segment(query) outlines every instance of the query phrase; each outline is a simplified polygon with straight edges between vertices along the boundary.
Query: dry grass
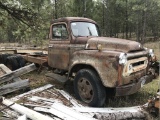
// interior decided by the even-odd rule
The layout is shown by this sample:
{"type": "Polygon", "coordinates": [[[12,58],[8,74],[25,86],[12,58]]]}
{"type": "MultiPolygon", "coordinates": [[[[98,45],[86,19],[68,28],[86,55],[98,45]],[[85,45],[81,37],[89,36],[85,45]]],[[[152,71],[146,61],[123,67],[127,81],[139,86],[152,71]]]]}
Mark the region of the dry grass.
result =
{"type": "Polygon", "coordinates": [[[46,77],[45,74],[47,73],[47,69],[45,68],[43,68],[43,71],[39,72],[37,71],[33,71],[29,73],[22,76],[21,77],[22,79],[26,79],[29,78],[30,84],[31,89],[35,89],[36,88],[47,84],[50,83],[46,77]]]}

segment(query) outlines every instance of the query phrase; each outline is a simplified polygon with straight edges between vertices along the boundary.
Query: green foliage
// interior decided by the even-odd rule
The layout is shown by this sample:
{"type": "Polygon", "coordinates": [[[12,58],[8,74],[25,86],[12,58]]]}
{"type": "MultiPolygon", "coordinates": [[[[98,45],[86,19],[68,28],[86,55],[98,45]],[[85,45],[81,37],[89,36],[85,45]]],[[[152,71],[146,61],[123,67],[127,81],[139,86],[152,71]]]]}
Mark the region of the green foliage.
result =
{"type": "Polygon", "coordinates": [[[138,41],[143,42],[146,38],[151,36],[155,37],[159,37],[160,25],[160,0],[0,0],[0,41],[3,42],[7,41],[12,42],[29,42],[36,39],[42,40],[48,38],[50,22],[53,19],[61,17],[72,16],[85,17],[90,18],[96,21],[99,25],[104,36],[118,37],[130,39],[135,39],[135,36],[138,41]]]}

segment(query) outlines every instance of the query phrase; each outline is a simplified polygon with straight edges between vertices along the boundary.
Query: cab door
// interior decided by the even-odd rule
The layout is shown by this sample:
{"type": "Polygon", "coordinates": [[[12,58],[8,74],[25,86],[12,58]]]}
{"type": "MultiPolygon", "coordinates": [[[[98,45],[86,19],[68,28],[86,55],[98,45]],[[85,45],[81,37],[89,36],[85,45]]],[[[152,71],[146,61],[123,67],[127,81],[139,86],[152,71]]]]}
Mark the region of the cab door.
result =
{"type": "Polygon", "coordinates": [[[64,70],[67,70],[69,66],[69,55],[70,51],[69,53],[70,40],[67,28],[67,25],[64,23],[60,23],[58,24],[53,24],[50,29],[51,29],[50,36],[49,46],[48,51],[48,63],[50,67],[64,70]]]}

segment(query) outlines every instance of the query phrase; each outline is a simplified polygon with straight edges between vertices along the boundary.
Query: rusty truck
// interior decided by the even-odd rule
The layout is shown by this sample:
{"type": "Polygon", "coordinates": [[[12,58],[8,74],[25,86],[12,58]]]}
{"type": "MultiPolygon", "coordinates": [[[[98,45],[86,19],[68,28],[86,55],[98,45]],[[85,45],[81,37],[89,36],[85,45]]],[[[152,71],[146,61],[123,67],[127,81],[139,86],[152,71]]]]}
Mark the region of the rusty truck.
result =
{"type": "Polygon", "coordinates": [[[151,82],[156,73],[151,64],[155,61],[155,56],[152,49],[148,49],[143,47],[140,43],[133,41],[126,40],[117,38],[101,37],[99,28],[96,22],[92,20],[87,18],[73,17],[65,17],[67,18],[62,18],[52,21],[50,29],[50,37],[48,51],[48,64],[50,67],[58,69],[62,73],[67,75],[67,80],[73,78],[74,88],[75,94],[77,98],[91,106],[103,106],[107,97],[107,90],[114,93],[116,97],[117,96],[121,96],[128,95],[132,94],[136,92],[145,84],[151,82]]]}
{"type": "Polygon", "coordinates": [[[101,36],[99,28],[95,21],[87,18],[79,17],[66,17],[62,18],[56,19],[51,22],[49,38],[50,38],[48,48],[48,56],[36,57],[29,55],[21,55],[27,60],[36,63],[43,64],[47,63],[49,67],[55,69],[55,73],[49,75],[56,79],[62,80],[66,82],[68,80],[73,80],[74,90],[76,98],[82,101],[90,106],[99,107],[103,106],[110,93],[115,96],[124,96],[132,94],[136,92],[145,84],[151,82],[158,72],[157,66],[154,65],[156,61],[154,53],[152,49],[145,48],[139,42],[122,39],[118,38],[104,37],[101,36]]]}

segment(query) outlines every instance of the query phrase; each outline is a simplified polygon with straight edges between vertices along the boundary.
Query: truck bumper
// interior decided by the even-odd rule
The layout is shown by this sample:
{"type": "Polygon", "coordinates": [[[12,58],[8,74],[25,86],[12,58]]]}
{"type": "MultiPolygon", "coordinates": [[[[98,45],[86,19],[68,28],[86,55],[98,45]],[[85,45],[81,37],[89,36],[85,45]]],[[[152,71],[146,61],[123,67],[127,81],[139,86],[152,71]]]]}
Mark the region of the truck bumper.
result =
{"type": "Polygon", "coordinates": [[[139,82],[135,83],[134,83],[126,85],[116,87],[116,95],[114,96],[124,96],[132,94],[137,92],[140,88],[144,86],[144,84],[146,84],[152,81],[154,77],[153,75],[146,75],[142,77],[137,81],[139,82]]]}

